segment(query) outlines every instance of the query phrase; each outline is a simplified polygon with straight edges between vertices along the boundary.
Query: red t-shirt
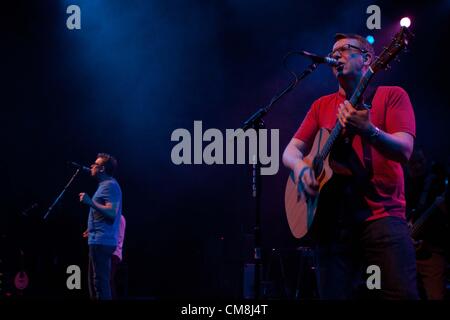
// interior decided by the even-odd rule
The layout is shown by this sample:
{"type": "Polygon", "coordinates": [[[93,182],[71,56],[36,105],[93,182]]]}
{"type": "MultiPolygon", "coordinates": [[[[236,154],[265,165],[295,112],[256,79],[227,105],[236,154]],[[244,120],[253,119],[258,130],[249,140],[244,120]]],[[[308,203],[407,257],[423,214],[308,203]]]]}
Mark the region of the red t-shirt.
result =
{"type": "MultiPolygon", "coordinates": [[[[366,195],[365,198],[373,214],[366,220],[372,220],[387,216],[395,216],[405,218],[404,174],[400,163],[386,158],[370,145],[372,157],[373,176],[371,182],[375,188],[375,195],[366,195]]],[[[415,121],[414,112],[408,94],[402,88],[394,86],[379,86],[372,102],[372,108],[370,112],[370,118],[372,123],[386,133],[405,132],[415,137],[415,121]]],[[[336,123],[338,106],[346,99],[341,93],[337,92],[332,94],[321,97],[314,102],[294,137],[301,140],[311,147],[319,128],[326,128],[331,131],[336,123]]],[[[357,135],[353,140],[352,146],[364,167],[363,154],[363,149],[361,137],[357,135]]]]}

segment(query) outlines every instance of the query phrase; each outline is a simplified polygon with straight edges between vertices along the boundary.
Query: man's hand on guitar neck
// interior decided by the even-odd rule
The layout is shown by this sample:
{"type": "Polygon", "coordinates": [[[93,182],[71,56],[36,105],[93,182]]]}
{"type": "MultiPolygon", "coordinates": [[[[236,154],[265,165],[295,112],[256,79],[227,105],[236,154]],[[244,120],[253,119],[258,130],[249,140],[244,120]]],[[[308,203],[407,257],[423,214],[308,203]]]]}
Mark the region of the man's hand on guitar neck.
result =
{"type": "Polygon", "coordinates": [[[370,114],[368,109],[359,110],[355,109],[349,101],[345,100],[343,104],[342,102],[339,106],[337,117],[342,126],[347,129],[350,129],[361,135],[367,135],[372,125],[370,121],[370,114]]]}
{"type": "Polygon", "coordinates": [[[407,132],[398,132],[388,133],[381,130],[372,123],[370,119],[370,113],[368,109],[358,110],[353,107],[350,102],[346,100],[342,103],[339,106],[337,117],[340,123],[344,129],[349,129],[363,137],[382,154],[389,159],[401,163],[406,163],[411,155],[413,148],[414,140],[414,136],[407,132]]]}

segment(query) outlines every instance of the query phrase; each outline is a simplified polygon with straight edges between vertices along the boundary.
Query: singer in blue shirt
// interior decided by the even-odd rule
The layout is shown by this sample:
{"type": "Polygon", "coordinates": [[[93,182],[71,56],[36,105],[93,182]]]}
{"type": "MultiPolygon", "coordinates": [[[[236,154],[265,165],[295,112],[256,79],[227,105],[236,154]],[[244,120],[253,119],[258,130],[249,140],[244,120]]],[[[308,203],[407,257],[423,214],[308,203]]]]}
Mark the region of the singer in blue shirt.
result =
{"type": "Polygon", "coordinates": [[[92,199],[85,193],[79,193],[80,201],[90,207],[88,222],[89,266],[88,270],[89,290],[91,299],[96,300],[111,300],[110,276],[111,270],[111,257],[117,246],[120,221],[122,212],[122,194],[120,186],[113,176],[117,167],[117,160],[111,155],[104,153],[99,153],[96,160],[91,166],[91,176],[97,179],[99,183],[98,187],[92,199]]]}

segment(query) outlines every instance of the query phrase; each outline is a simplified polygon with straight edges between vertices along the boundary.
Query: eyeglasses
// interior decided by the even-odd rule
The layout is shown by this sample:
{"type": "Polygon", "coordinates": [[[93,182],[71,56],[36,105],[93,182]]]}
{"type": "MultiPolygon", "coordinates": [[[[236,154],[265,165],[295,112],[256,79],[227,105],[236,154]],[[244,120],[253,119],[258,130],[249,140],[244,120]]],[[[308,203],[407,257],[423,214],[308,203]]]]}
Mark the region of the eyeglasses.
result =
{"type": "Polygon", "coordinates": [[[92,165],[91,163],[91,167],[103,166],[102,165],[102,164],[93,163],[92,165]]]}
{"type": "Polygon", "coordinates": [[[336,58],[336,53],[339,53],[339,55],[346,54],[352,49],[354,49],[358,50],[363,53],[367,53],[368,52],[366,49],[360,48],[356,46],[349,44],[347,44],[333,50],[329,55],[328,53],[328,57],[332,58],[336,58]]]}

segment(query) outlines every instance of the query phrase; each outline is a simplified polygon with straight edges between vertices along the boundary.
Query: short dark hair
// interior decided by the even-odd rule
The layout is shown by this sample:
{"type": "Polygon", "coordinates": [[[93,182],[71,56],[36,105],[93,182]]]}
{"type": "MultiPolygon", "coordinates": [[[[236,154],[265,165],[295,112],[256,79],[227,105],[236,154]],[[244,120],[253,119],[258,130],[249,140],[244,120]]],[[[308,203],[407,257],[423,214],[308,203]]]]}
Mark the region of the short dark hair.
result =
{"type": "Polygon", "coordinates": [[[358,41],[362,49],[366,50],[371,56],[372,58],[372,62],[375,57],[375,54],[373,46],[369,43],[367,39],[362,36],[357,34],[347,33],[336,33],[334,38],[335,42],[342,39],[354,39],[358,41]]]}
{"type": "Polygon", "coordinates": [[[117,165],[117,160],[111,155],[107,153],[98,153],[96,158],[100,158],[104,160],[103,165],[105,169],[106,174],[113,177],[117,169],[118,163],[117,165]]]}

